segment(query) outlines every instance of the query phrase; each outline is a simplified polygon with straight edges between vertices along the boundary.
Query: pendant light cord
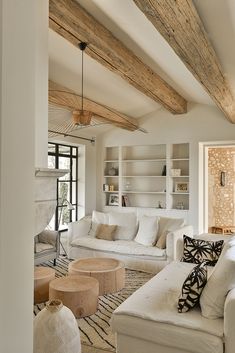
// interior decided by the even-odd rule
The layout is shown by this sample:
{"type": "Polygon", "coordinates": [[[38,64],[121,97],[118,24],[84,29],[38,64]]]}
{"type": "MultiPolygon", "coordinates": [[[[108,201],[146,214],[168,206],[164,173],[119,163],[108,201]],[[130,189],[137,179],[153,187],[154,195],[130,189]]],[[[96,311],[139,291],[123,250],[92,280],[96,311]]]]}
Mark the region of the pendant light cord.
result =
{"type": "Polygon", "coordinates": [[[81,110],[83,113],[83,78],[84,74],[83,72],[84,70],[83,65],[84,67],[83,60],[84,50],[86,49],[87,45],[88,44],[84,42],[80,42],[78,45],[80,49],[82,52],[82,95],[81,99],[82,97],[81,106],[81,110]]]}
{"type": "Polygon", "coordinates": [[[83,111],[83,54],[84,54],[82,49],[82,100],[81,104],[82,102],[81,107],[82,113],[83,111]]]}

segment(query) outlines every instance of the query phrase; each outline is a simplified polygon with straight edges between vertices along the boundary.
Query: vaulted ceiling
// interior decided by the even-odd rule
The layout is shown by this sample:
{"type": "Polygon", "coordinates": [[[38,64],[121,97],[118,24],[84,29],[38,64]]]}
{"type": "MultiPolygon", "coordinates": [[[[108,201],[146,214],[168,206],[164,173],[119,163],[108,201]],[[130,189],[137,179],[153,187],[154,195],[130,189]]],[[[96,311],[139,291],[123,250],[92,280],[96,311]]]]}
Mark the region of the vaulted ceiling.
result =
{"type": "MultiPolygon", "coordinates": [[[[49,75],[51,80],[81,95],[81,53],[77,46],[80,40],[89,43],[84,55],[84,96],[90,100],[99,104],[119,115],[124,119],[121,124],[117,122],[116,126],[133,130],[138,127],[138,118],[163,108],[174,114],[186,114],[188,102],[216,105],[231,123],[235,123],[235,50],[233,45],[235,26],[235,0],[177,0],[88,0],[50,0],[49,56],[49,75]]],[[[60,105],[55,105],[55,101],[50,99],[49,122],[58,119],[70,119],[70,114],[60,105]]],[[[86,135],[93,135],[104,131],[110,127],[105,120],[98,121],[100,125],[83,130],[86,135]]]]}

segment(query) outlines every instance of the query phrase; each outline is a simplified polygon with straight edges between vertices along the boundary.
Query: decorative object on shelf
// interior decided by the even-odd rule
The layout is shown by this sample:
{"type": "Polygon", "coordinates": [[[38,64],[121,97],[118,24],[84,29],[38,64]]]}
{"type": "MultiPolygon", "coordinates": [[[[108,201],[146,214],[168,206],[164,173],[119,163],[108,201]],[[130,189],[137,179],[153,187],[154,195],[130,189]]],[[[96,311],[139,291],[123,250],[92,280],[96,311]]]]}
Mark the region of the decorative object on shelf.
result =
{"type": "Polygon", "coordinates": [[[103,184],[103,191],[107,191],[105,192],[109,191],[109,185],[107,184],[103,184]]]}
{"type": "Polygon", "coordinates": [[[112,185],[109,185],[109,191],[114,191],[114,185],[110,184],[112,185]]]}
{"type": "Polygon", "coordinates": [[[225,186],[226,182],[226,173],[222,171],[220,174],[220,184],[221,186],[225,186]]]}
{"type": "Polygon", "coordinates": [[[119,199],[118,194],[110,194],[109,199],[109,205],[112,206],[118,206],[119,204],[119,199]]]}
{"type": "Polygon", "coordinates": [[[118,175],[118,168],[112,167],[108,170],[108,175],[113,176],[118,175]]]}
{"type": "Polygon", "coordinates": [[[74,315],[71,310],[67,307],[63,305],[62,301],[58,300],[52,300],[46,303],[46,307],[38,313],[34,320],[34,347],[33,352],[36,353],[46,352],[49,353],[81,353],[80,332],[74,315]]]}
{"type": "Polygon", "coordinates": [[[166,176],[166,165],[164,165],[162,172],[162,176],[166,176]]]}
{"type": "Polygon", "coordinates": [[[164,202],[160,201],[158,201],[158,206],[155,208],[161,209],[165,209],[166,208],[166,204],[164,202]]]}
{"type": "Polygon", "coordinates": [[[130,207],[130,203],[128,195],[122,195],[122,206],[125,207],[130,207]]]}
{"type": "Polygon", "coordinates": [[[189,191],[189,183],[187,182],[176,182],[175,185],[175,192],[184,193],[188,193],[189,191]]]}
{"type": "Polygon", "coordinates": [[[181,169],[171,169],[171,176],[176,177],[181,176],[181,169]]]}
{"type": "Polygon", "coordinates": [[[176,206],[176,210],[177,209],[183,210],[184,208],[184,203],[182,202],[178,202],[176,206]]]}

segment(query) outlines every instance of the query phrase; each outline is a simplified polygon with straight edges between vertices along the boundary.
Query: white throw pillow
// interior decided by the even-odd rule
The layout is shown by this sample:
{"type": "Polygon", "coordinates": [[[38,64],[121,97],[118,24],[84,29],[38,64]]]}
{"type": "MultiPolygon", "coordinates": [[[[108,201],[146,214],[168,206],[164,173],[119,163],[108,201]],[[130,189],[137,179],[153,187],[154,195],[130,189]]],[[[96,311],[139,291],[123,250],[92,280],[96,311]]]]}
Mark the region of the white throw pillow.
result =
{"type": "Polygon", "coordinates": [[[136,235],[137,229],[137,218],[135,213],[124,213],[113,212],[109,213],[109,224],[112,225],[117,225],[117,228],[115,234],[115,240],[133,240],[136,235]]]}
{"type": "Polygon", "coordinates": [[[91,226],[91,218],[90,216],[86,216],[82,218],[79,221],[73,222],[68,223],[68,237],[71,241],[75,238],[79,238],[87,236],[90,230],[91,226]]]}
{"type": "Polygon", "coordinates": [[[89,236],[94,237],[96,233],[97,227],[99,224],[108,224],[109,222],[109,217],[108,213],[100,212],[99,212],[95,210],[92,213],[92,218],[91,227],[89,232],[89,236]]]}
{"type": "Polygon", "coordinates": [[[207,283],[202,292],[200,299],[200,304],[203,316],[210,319],[215,319],[224,316],[224,305],[227,294],[231,289],[235,288],[235,239],[231,239],[230,241],[225,244],[221,254],[218,261],[215,266],[214,270],[209,278],[207,283]]]}
{"type": "MultiPolygon", "coordinates": [[[[160,217],[158,225],[158,230],[157,239],[160,239],[160,237],[163,237],[165,242],[166,242],[166,239],[167,233],[171,232],[183,227],[185,224],[185,220],[180,218],[176,218],[160,217]]],[[[155,245],[158,246],[158,244],[155,245]]]]}
{"type": "Polygon", "coordinates": [[[139,221],[139,227],[138,232],[135,238],[135,241],[146,246],[151,246],[155,245],[157,239],[158,227],[159,217],[155,216],[142,216],[139,221]]]}

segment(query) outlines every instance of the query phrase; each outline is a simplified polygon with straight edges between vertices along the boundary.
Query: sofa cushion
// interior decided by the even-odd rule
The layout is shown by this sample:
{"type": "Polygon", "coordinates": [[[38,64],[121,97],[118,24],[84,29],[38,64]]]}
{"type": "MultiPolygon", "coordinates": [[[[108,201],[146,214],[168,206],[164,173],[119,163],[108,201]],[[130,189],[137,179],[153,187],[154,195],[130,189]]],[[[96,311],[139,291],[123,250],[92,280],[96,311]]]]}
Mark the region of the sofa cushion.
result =
{"type": "Polygon", "coordinates": [[[200,303],[203,316],[212,319],[223,317],[224,313],[224,305],[227,294],[232,288],[235,288],[235,239],[233,239],[228,242],[225,245],[221,255],[203,291],[200,299],[200,303]]]}
{"type": "Polygon", "coordinates": [[[155,245],[157,236],[158,228],[159,217],[153,216],[145,216],[145,215],[140,218],[139,223],[139,228],[136,236],[134,240],[137,242],[146,246],[151,246],[155,245]]]}
{"type": "Polygon", "coordinates": [[[179,298],[178,305],[178,312],[183,313],[188,311],[192,308],[197,304],[198,304],[201,293],[207,281],[207,267],[206,262],[204,262],[200,264],[195,266],[189,274],[183,284],[181,294],[179,298]]]}
{"type": "Polygon", "coordinates": [[[98,224],[108,224],[109,222],[109,217],[108,213],[100,212],[95,210],[94,209],[92,213],[91,226],[88,235],[94,237],[95,237],[96,231],[98,224]]]}
{"type": "Polygon", "coordinates": [[[157,240],[156,246],[160,248],[166,248],[166,238],[168,233],[176,230],[184,226],[185,222],[185,220],[180,218],[176,218],[160,217],[159,223],[158,226],[158,232],[157,236],[158,242],[157,240]]]}
{"type": "Polygon", "coordinates": [[[186,277],[194,265],[189,263],[176,262],[172,262],[122,303],[114,312],[112,318],[112,328],[116,331],[123,331],[127,335],[132,335],[134,330],[137,337],[141,336],[146,339],[152,334],[152,340],[160,344],[166,344],[188,352],[192,351],[192,343],[198,344],[193,350],[195,352],[212,353],[223,352],[223,334],[224,328],[222,319],[210,320],[202,316],[200,308],[196,307],[192,310],[186,313],[178,313],[177,306],[179,293],[186,277]],[[124,326],[118,325],[118,319],[119,315],[123,318],[122,322],[124,326]],[[130,325],[127,318],[134,317],[133,323],[135,326],[130,325]]]}
{"type": "Polygon", "coordinates": [[[100,239],[112,241],[114,240],[114,236],[117,226],[115,225],[99,224],[96,229],[96,232],[95,237],[98,239],[100,239]]]}
{"type": "Polygon", "coordinates": [[[200,239],[194,239],[185,235],[183,237],[184,242],[183,255],[181,261],[191,263],[199,264],[203,262],[203,261],[207,261],[207,265],[214,266],[218,260],[221,253],[224,242],[223,240],[215,241],[207,241],[200,239]]]}
{"type": "Polygon", "coordinates": [[[137,218],[135,213],[126,213],[110,212],[109,215],[109,224],[112,225],[117,225],[117,228],[115,234],[115,240],[133,240],[136,235],[137,229],[137,218]]]}
{"type": "Polygon", "coordinates": [[[105,240],[88,237],[84,237],[82,238],[78,238],[73,240],[71,244],[73,246],[83,247],[85,248],[103,251],[107,251],[111,253],[115,253],[124,254],[132,256],[141,256],[152,257],[157,260],[166,260],[166,251],[162,249],[158,249],[157,247],[147,247],[136,242],[132,241],[122,240],[118,240],[113,242],[105,240]]]}
{"type": "Polygon", "coordinates": [[[39,253],[45,251],[54,249],[56,251],[55,247],[52,245],[44,243],[36,243],[35,246],[35,253],[39,253]]]}

